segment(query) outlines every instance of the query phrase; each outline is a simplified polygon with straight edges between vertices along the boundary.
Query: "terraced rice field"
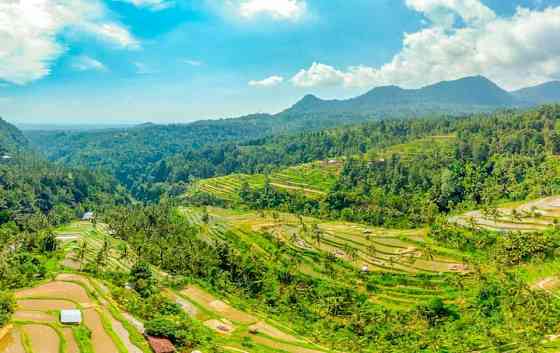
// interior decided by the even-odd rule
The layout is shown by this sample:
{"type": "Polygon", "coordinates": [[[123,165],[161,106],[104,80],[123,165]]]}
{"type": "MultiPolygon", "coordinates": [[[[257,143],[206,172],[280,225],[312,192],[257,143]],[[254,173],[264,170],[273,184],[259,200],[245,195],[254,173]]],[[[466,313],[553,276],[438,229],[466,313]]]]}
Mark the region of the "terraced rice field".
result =
{"type": "Polygon", "coordinates": [[[102,353],[146,353],[150,352],[146,343],[133,343],[131,337],[141,338],[141,333],[128,331],[125,327],[132,327],[128,324],[124,326],[120,315],[118,319],[111,313],[118,309],[105,299],[99,300],[104,297],[90,279],[84,276],[75,274],[61,274],[53,281],[47,282],[32,288],[16,291],[17,308],[13,318],[13,327],[10,331],[0,342],[0,353],[58,353],[62,352],[71,353],[89,352],[102,353]],[[60,323],[59,317],[61,309],[77,309],[81,311],[83,316],[83,323],[79,325],[64,325],[60,323]],[[91,335],[84,335],[83,330],[89,331],[91,335]]]}
{"type": "Polygon", "coordinates": [[[557,225],[560,220],[560,196],[555,196],[519,204],[515,204],[505,205],[489,211],[472,211],[459,216],[450,218],[450,222],[466,227],[485,229],[500,232],[528,232],[541,231],[557,225]]]}
{"type": "MultiPolygon", "coordinates": [[[[270,243],[281,243],[290,248],[293,257],[290,262],[297,263],[299,271],[306,274],[328,280],[331,271],[326,267],[332,266],[355,277],[360,273],[366,274],[375,286],[375,294],[371,299],[375,301],[392,305],[400,303],[407,307],[437,297],[452,300],[455,293],[446,284],[447,277],[459,275],[469,270],[460,261],[461,255],[448,250],[432,246],[426,236],[426,230],[393,230],[369,227],[359,224],[344,222],[329,222],[306,217],[300,218],[294,215],[280,213],[277,218],[272,217],[272,213],[243,212],[216,208],[209,208],[211,222],[205,226],[208,238],[225,239],[229,236],[235,236],[249,244],[253,250],[273,255],[270,243]],[[324,263],[327,254],[337,260],[328,264],[324,263]]],[[[185,209],[185,215],[194,224],[202,224],[200,209],[185,209]]]]}
{"type": "Polygon", "coordinates": [[[452,153],[453,144],[457,138],[453,135],[441,135],[439,136],[432,136],[415,140],[402,144],[391,146],[381,151],[380,157],[387,158],[391,157],[393,155],[398,155],[405,160],[410,160],[415,158],[420,153],[424,154],[429,153],[452,153]]]}
{"type": "Polygon", "coordinates": [[[105,269],[115,271],[128,271],[133,264],[135,260],[133,253],[125,242],[114,238],[109,235],[106,225],[99,223],[95,229],[90,222],[74,222],[74,223],[56,230],[56,236],[58,240],[62,242],[67,255],[63,263],[64,266],[73,270],[78,270],[82,269],[89,263],[94,263],[97,255],[104,245],[108,241],[110,249],[105,266],[105,269]],[[80,258],[79,253],[84,241],[87,243],[84,256],[80,258]],[[126,256],[122,256],[126,248],[126,256]]]}
{"type": "MultiPolygon", "coordinates": [[[[501,233],[516,232],[524,232],[522,233],[541,231],[557,226],[560,220],[560,196],[555,196],[526,202],[505,204],[493,210],[485,211],[471,211],[459,216],[451,217],[449,221],[460,226],[469,228],[489,230],[501,233]]],[[[560,261],[556,260],[545,264],[527,264],[523,266],[523,270],[526,275],[529,285],[533,288],[543,290],[556,295],[560,295],[560,261]]]]}
{"type": "Polygon", "coordinates": [[[172,292],[169,293],[186,309],[189,314],[199,320],[223,337],[225,351],[248,351],[241,343],[249,338],[255,346],[249,350],[252,352],[267,352],[273,351],[292,353],[324,353],[328,351],[309,342],[295,335],[278,323],[272,323],[257,316],[235,308],[231,305],[199,287],[191,285],[176,293],[172,292]]]}
{"type": "MultiPolygon", "coordinates": [[[[342,166],[342,162],[337,160],[310,163],[288,168],[272,173],[269,177],[270,184],[275,187],[290,192],[301,192],[311,198],[318,199],[326,195],[335,183],[338,174],[342,166]]],[[[238,192],[242,184],[246,182],[252,187],[263,187],[266,179],[265,175],[261,174],[248,175],[246,174],[234,174],[226,176],[208,179],[199,181],[194,189],[206,192],[227,200],[236,200],[238,192]]]]}

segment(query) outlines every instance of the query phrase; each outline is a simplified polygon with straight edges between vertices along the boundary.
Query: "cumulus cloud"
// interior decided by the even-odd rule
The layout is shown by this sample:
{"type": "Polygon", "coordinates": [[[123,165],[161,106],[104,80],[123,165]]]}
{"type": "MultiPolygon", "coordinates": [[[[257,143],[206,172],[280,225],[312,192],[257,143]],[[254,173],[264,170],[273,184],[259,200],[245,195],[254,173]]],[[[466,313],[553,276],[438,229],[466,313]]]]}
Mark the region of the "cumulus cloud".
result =
{"type": "Polygon", "coordinates": [[[0,79],[17,84],[25,84],[43,77],[49,74],[51,63],[65,51],[65,47],[57,41],[57,35],[66,29],[87,33],[103,40],[125,48],[137,48],[140,43],[121,25],[106,19],[107,15],[105,7],[99,0],[30,0],[26,1],[12,0],[0,1],[0,79]]]}
{"type": "Polygon", "coordinates": [[[272,76],[262,80],[253,80],[249,81],[248,85],[255,87],[271,87],[280,85],[284,80],[284,78],[280,76],[272,76]]]}
{"type": "Polygon", "coordinates": [[[407,6],[423,14],[436,25],[450,28],[456,23],[456,17],[460,17],[466,24],[481,25],[487,23],[495,19],[496,16],[494,12],[478,0],[406,0],[407,6]]]}
{"type": "Polygon", "coordinates": [[[233,5],[237,7],[240,15],[244,18],[251,19],[261,15],[267,15],[279,20],[296,20],[302,17],[305,13],[307,9],[307,4],[305,0],[229,0],[233,5]]]}
{"type": "Polygon", "coordinates": [[[138,7],[147,8],[153,11],[159,11],[170,8],[171,7],[175,5],[175,1],[163,0],[122,0],[120,1],[126,2],[138,7]]]}
{"type": "Polygon", "coordinates": [[[424,13],[431,22],[430,26],[415,33],[405,34],[401,51],[395,55],[391,61],[379,67],[372,67],[365,65],[355,66],[342,69],[315,62],[310,68],[301,70],[291,80],[294,85],[301,87],[310,87],[332,85],[342,85],[346,87],[366,87],[393,84],[413,88],[443,80],[455,79],[472,75],[484,75],[506,88],[514,89],[560,78],[560,42],[557,37],[560,32],[560,7],[550,7],[540,10],[532,10],[520,7],[512,17],[499,17],[477,0],[407,0],[407,4],[413,9],[424,13]],[[433,14],[444,9],[454,16],[461,16],[465,25],[448,27],[449,22],[433,14]]]}
{"type": "Polygon", "coordinates": [[[85,56],[79,56],[74,58],[71,65],[74,70],[81,71],[106,71],[107,69],[105,65],[99,61],[93,58],[83,55],[85,56]]]}

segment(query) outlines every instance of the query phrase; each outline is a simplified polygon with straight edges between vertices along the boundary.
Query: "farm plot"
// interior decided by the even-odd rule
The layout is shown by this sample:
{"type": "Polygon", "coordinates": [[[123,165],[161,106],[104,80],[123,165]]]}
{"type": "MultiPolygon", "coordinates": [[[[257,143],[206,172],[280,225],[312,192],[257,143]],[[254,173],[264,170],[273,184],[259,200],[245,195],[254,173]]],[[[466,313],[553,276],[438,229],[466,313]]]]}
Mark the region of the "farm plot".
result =
{"type": "MultiPolygon", "coordinates": [[[[318,199],[323,197],[334,185],[342,165],[336,161],[320,161],[287,168],[273,173],[268,176],[269,181],[272,186],[289,192],[301,192],[309,198],[318,199]]],[[[246,175],[248,174],[233,174],[226,176],[202,180],[198,182],[194,189],[209,193],[226,200],[237,200],[237,194],[243,183],[247,183],[254,188],[263,187],[267,178],[262,174],[246,175]]]]}
{"type": "Polygon", "coordinates": [[[67,226],[57,229],[55,233],[58,240],[61,241],[67,254],[63,262],[63,266],[72,270],[79,270],[84,269],[89,263],[89,266],[96,266],[96,258],[98,254],[105,245],[108,249],[107,255],[104,265],[105,269],[113,271],[128,271],[133,264],[135,259],[133,253],[125,242],[114,238],[109,235],[106,225],[99,224],[95,227],[89,222],[75,222],[67,226]],[[126,257],[122,255],[126,253],[126,257]]]}
{"type": "MultiPolygon", "coordinates": [[[[327,351],[311,344],[281,328],[278,324],[272,324],[254,315],[235,308],[230,304],[218,298],[197,286],[192,285],[185,288],[174,295],[178,303],[188,303],[187,308],[192,307],[196,308],[194,317],[204,322],[205,325],[223,336],[224,346],[233,349],[244,349],[241,343],[243,339],[250,339],[259,346],[262,346],[264,353],[271,348],[275,350],[293,353],[323,353],[327,351]]],[[[187,309],[187,313],[192,314],[192,310],[187,309]]]]}
{"type": "MultiPolygon", "coordinates": [[[[326,280],[336,280],[331,277],[334,269],[348,278],[358,278],[360,273],[369,278],[370,284],[375,287],[371,297],[373,301],[387,304],[392,306],[409,307],[419,303],[425,303],[436,297],[452,302],[457,294],[448,283],[448,279],[467,272],[468,268],[459,261],[461,255],[444,248],[433,246],[427,237],[425,229],[413,230],[398,230],[367,227],[359,224],[344,222],[333,222],[281,213],[240,211],[215,208],[209,208],[210,221],[205,227],[207,231],[206,237],[225,240],[229,237],[235,237],[249,245],[252,251],[265,253],[270,257],[274,257],[275,247],[279,244],[290,249],[284,256],[287,262],[295,264],[294,269],[308,275],[326,280]]],[[[185,209],[184,213],[191,222],[201,224],[199,209],[185,209]]]]}
{"type": "Polygon", "coordinates": [[[61,352],[74,353],[81,352],[89,346],[95,353],[149,353],[148,345],[137,346],[129,339],[133,334],[138,337],[141,333],[128,331],[133,325],[123,325],[123,316],[114,317],[112,313],[119,310],[103,297],[103,294],[97,290],[98,286],[91,282],[89,278],[80,274],[59,274],[55,280],[27,289],[16,292],[17,306],[13,319],[15,328],[0,342],[0,353],[25,352],[31,351],[35,353],[57,353],[61,352]],[[59,322],[59,312],[63,309],[79,309],[84,317],[81,324],[72,326],[64,325],[59,322]],[[92,334],[84,335],[83,330],[92,334]]]}
{"type": "Polygon", "coordinates": [[[493,209],[474,211],[468,212],[462,215],[449,218],[451,222],[460,226],[474,228],[490,230],[500,232],[531,232],[544,230],[550,227],[557,225],[560,220],[560,197],[556,196],[514,205],[507,205],[493,209]]]}

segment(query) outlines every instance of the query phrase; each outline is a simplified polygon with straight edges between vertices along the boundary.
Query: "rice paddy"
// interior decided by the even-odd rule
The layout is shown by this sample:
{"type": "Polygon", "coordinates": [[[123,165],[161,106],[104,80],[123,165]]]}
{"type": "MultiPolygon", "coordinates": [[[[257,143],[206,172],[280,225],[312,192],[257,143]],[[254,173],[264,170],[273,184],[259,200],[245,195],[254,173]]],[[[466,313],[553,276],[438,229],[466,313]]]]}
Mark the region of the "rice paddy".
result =
{"type": "Polygon", "coordinates": [[[184,210],[186,217],[193,223],[201,225],[206,231],[206,236],[215,239],[237,238],[249,244],[253,250],[265,253],[272,258],[275,254],[275,245],[279,244],[290,249],[288,259],[301,273],[327,280],[337,280],[332,277],[334,273],[339,273],[350,283],[355,279],[363,277],[373,289],[370,294],[373,301],[397,307],[405,308],[439,297],[452,302],[455,294],[453,288],[447,285],[446,278],[466,273],[469,269],[459,261],[460,255],[447,250],[433,246],[427,237],[425,229],[405,230],[398,230],[368,227],[363,225],[345,222],[332,222],[284,213],[267,212],[236,211],[217,208],[209,208],[210,222],[204,225],[201,219],[202,210],[190,208],[184,210]]]}
{"type": "MultiPolygon", "coordinates": [[[[330,160],[305,164],[280,170],[273,173],[268,176],[268,180],[272,186],[285,191],[292,192],[300,192],[309,198],[316,199],[322,198],[333,187],[342,166],[342,161],[336,160],[330,160]]],[[[267,177],[263,174],[255,174],[251,175],[243,174],[233,174],[226,176],[201,180],[193,187],[192,192],[197,190],[212,194],[220,198],[232,201],[238,198],[237,194],[244,182],[248,183],[251,188],[264,187],[267,177]]]]}
{"type": "Polygon", "coordinates": [[[150,353],[147,345],[136,346],[129,337],[133,334],[139,336],[139,332],[130,332],[124,327],[132,327],[124,324],[111,314],[117,309],[110,301],[106,300],[89,278],[84,275],[62,273],[54,280],[46,282],[37,286],[16,292],[17,308],[13,318],[13,325],[8,332],[0,341],[0,352],[5,353],[81,353],[89,351],[99,353],[150,353]],[[58,321],[61,309],[77,309],[83,314],[83,323],[76,325],[66,325],[58,321]],[[90,334],[83,335],[84,330],[90,334]]]}

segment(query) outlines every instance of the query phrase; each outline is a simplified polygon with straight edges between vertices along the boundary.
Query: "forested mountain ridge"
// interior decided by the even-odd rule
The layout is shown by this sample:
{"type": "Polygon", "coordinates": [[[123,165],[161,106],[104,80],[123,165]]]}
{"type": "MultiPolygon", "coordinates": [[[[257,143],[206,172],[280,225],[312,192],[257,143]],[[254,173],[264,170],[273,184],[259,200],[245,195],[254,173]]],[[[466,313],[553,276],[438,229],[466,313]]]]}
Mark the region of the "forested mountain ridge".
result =
{"type": "Polygon", "coordinates": [[[17,151],[28,147],[28,141],[21,131],[14,126],[10,124],[4,120],[0,116],[0,154],[17,151]]]}
{"type": "Polygon", "coordinates": [[[532,87],[524,88],[511,93],[518,98],[528,102],[533,102],[541,104],[555,103],[560,102],[560,81],[553,81],[532,87]]]}
{"type": "MultiPolygon", "coordinates": [[[[484,77],[476,76],[453,81],[442,82],[416,90],[406,90],[393,86],[376,88],[362,96],[343,101],[325,101],[311,95],[305,97],[293,107],[275,115],[257,114],[233,119],[207,120],[186,124],[159,125],[155,124],[144,124],[126,129],[112,129],[96,131],[28,131],[27,136],[38,151],[44,154],[51,160],[74,166],[85,166],[109,171],[138,197],[152,199],[169,190],[164,183],[171,181],[187,182],[193,178],[204,178],[236,172],[256,172],[259,167],[251,161],[268,159],[266,165],[276,158],[266,153],[262,156],[256,153],[255,141],[276,136],[285,136],[316,132],[337,127],[398,117],[404,120],[421,116],[455,116],[532,105],[523,98],[516,97],[484,77]],[[234,152],[238,156],[234,160],[230,159],[234,152]],[[254,166],[250,170],[240,164],[254,166]]],[[[276,160],[272,165],[284,164],[285,160],[280,163],[276,160]]],[[[297,162],[310,162],[300,158],[297,162]]]]}
{"type": "Polygon", "coordinates": [[[451,81],[444,81],[418,89],[405,89],[395,86],[377,87],[360,96],[345,100],[323,100],[311,95],[305,97],[284,113],[296,114],[309,113],[335,113],[373,114],[380,117],[393,116],[420,116],[430,114],[448,114],[452,115],[491,111],[502,108],[525,107],[541,102],[540,100],[528,100],[522,95],[517,96],[501,88],[493,82],[482,76],[474,76],[451,81]]]}

